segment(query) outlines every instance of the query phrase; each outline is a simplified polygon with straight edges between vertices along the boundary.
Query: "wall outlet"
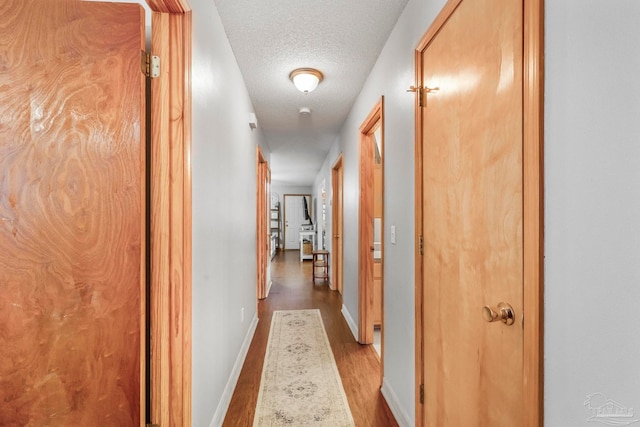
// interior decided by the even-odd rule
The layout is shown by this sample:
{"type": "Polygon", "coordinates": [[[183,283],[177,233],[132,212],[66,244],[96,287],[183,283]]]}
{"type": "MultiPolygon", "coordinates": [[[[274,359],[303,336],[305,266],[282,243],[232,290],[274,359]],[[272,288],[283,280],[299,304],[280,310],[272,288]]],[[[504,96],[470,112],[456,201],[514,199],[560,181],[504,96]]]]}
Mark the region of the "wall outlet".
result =
{"type": "Polygon", "coordinates": [[[245,309],[243,306],[240,311],[240,319],[241,323],[244,323],[244,315],[245,309]]]}
{"type": "Polygon", "coordinates": [[[390,239],[392,244],[396,244],[396,227],[395,225],[391,225],[390,230],[390,239]]]}

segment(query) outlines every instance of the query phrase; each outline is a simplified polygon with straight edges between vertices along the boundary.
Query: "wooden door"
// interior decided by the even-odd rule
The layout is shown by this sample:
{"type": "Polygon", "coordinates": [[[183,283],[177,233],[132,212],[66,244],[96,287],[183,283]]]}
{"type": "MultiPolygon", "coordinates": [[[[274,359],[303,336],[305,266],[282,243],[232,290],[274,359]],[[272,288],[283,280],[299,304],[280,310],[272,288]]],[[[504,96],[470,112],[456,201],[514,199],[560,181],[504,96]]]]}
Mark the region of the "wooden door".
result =
{"type": "Polygon", "coordinates": [[[383,204],[384,198],[383,161],[384,157],[383,150],[383,142],[381,120],[380,125],[372,132],[374,149],[373,164],[373,245],[374,249],[373,256],[373,325],[382,328],[383,300],[383,274],[384,256],[383,238],[384,208],[383,204]]]}
{"type": "Polygon", "coordinates": [[[423,258],[424,286],[424,425],[429,426],[518,426],[523,425],[523,129],[522,67],[523,53],[522,2],[510,0],[462,0],[457,3],[423,51],[421,58],[422,82],[428,89],[421,94],[426,105],[422,110],[422,168],[424,253],[423,258]],[[502,302],[510,304],[515,312],[515,323],[510,326],[498,320],[490,323],[483,318],[483,306],[495,307],[502,302]]]}
{"type": "Polygon", "coordinates": [[[144,391],[145,215],[144,77],[140,70],[140,52],[144,47],[144,14],[138,5],[91,3],[70,1],[9,0],[0,7],[0,189],[0,402],[0,420],[3,425],[71,426],[76,425],[132,426],[144,424],[144,391]]]}
{"type": "Polygon", "coordinates": [[[267,297],[268,266],[270,257],[270,250],[271,236],[269,224],[270,224],[270,212],[268,208],[270,201],[269,186],[270,172],[265,158],[259,146],[257,149],[257,174],[256,191],[257,197],[256,204],[257,208],[256,213],[256,224],[257,234],[256,238],[257,248],[257,299],[263,299],[267,297]]]}
{"type": "Polygon", "coordinates": [[[343,233],[343,177],[344,175],[342,154],[332,168],[332,236],[332,256],[333,258],[331,267],[332,271],[332,283],[335,289],[342,294],[343,288],[343,241],[342,237],[343,233]]]}
{"type": "Polygon", "coordinates": [[[374,337],[374,325],[377,310],[380,316],[379,324],[382,324],[383,301],[383,285],[382,281],[383,263],[382,253],[383,249],[382,235],[383,223],[383,169],[382,152],[384,131],[383,126],[383,98],[374,107],[360,127],[360,168],[359,172],[360,184],[359,227],[359,326],[359,343],[364,344],[372,344],[374,337]],[[375,241],[375,223],[379,223],[379,240],[377,248],[375,241]],[[378,281],[373,280],[377,270],[380,274],[378,281]],[[375,269],[376,261],[379,261],[379,269],[375,269]],[[376,189],[376,176],[380,188],[376,189]],[[381,255],[376,260],[376,254],[381,255]],[[375,139],[379,135],[379,142],[375,139]]]}

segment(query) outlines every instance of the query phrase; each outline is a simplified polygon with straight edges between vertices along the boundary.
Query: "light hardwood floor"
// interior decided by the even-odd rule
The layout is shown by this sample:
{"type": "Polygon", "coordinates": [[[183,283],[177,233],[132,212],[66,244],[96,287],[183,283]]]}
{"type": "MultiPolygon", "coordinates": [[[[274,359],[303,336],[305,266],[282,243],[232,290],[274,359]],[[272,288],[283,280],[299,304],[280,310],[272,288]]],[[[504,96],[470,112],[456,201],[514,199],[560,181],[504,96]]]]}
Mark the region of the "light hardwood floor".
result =
{"type": "Polygon", "coordinates": [[[252,425],[259,388],[264,357],[273,310],[300,309],[316,308],[320,310],[356,426],[387,427],[398,426],[380,391],[381,377],[380,361],[372,347],[358,344],[353,337],[341,313],[342,299],[338,292],[329,290],[326,284],[313,284],[311,278],[311,261],[300,263],[298,251],[286,251],[277,253],[272,264],[272,274],[273,284],[268,298],[258,303],[259,323],[242,370],[223,425],[224,427],[239,426],[245,427],[252,425]]]}

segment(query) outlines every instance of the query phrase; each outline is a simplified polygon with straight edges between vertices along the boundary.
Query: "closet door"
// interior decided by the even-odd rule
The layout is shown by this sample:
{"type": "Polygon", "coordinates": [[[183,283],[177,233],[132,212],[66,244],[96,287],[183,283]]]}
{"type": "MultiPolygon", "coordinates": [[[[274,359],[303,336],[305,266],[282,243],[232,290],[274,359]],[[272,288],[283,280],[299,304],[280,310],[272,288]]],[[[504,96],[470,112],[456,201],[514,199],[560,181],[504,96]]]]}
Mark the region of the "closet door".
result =
{"type": "Polygon", "coordinates": [[[140,53],[144,46],[144,12],[138,5],[95,3],[75,1],[8,0],[0,6],[0,168],[0,402],[0,423],[4,425],[65,426],[133,426],[143,424],[144,380],[144,225],[145,174],[144,114],[144,77],[140,70],[140,53]]]}

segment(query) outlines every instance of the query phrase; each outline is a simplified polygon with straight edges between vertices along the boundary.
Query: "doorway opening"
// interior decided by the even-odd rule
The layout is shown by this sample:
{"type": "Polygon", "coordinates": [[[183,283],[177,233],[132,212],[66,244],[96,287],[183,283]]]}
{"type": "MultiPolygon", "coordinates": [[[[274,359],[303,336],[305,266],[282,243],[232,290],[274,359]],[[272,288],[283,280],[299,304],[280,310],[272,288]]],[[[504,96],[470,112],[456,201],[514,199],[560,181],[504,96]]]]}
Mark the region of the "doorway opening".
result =
{"type": "Polygon", "coordinates": [[[332,211],[332,239],[333,263],[331,267],[331,283],[334,289],[342,295],[343,289],[343,241],[342,237],[343,233],[343,182],[344,178],[343,157],[341,153],[332,168],[332,197],[331,201],[332,211]]]}
{"type": "Polygon", "coordinates": [[[270,266],[272,235],[270,225],[270,170],[266,159],[260,147],[256,148],[257,187],[256,214],[257,222],[256,226],[257,232],[256,240],[257,252],[257,299],[259,300],[267,297],[270,280],[270,266]]]}
{"type": "Polygon", "coordinates": [[[384,136],[383,113],[383,98],[381,98],[361,125],[360,130],[360,202],[359,235],[359,338],[360,344],[372,344],[382,359],[384,338],[383,302],[384,243],[383,233],[384,227],[384,136]]]}

